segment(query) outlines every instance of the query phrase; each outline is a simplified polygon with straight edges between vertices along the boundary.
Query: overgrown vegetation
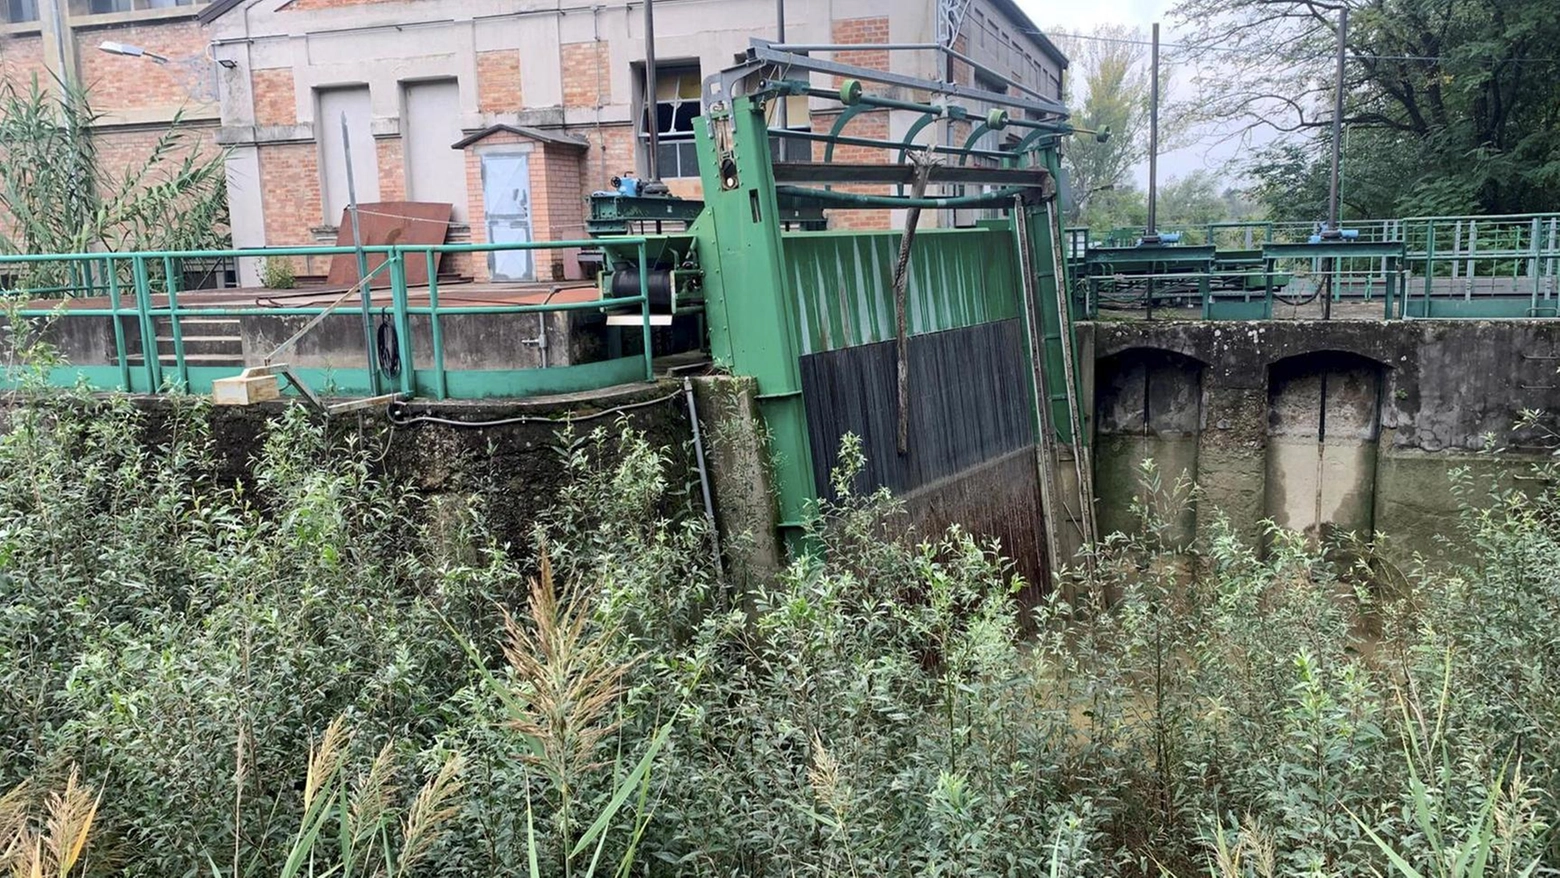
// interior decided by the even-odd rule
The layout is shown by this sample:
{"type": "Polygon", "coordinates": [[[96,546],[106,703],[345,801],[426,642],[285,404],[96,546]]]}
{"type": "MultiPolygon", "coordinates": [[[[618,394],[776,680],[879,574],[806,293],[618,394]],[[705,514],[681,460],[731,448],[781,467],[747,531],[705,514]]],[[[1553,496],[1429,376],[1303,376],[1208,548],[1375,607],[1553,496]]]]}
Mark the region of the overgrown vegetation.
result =
{"type": "MultiPolygon", "coordinates": [[[[228,244],[225,157],[219,149],[203,150],[180,113],[145,145],[118,145],[119,159],[106,158],[97,128],[105,115],[91,106],[86,89],[56,81],[40,82],[36,76],[28,80],[7,78],[0,82],[0,254],[31,254],[220,249],[228,244]]],[[[86,279],[70,276],[73,267],[62,262],[8,266],[11,288],[34,289],[86,279]]]]}
{"type": "Polygon", "coordinates": [[[840,495],[809,527],[815,552],[739,596],[712,574],[703,516],[683,512],[683,473],[625,427],[565,438],[570,483],[527,546],[500,546],[483,523],[492,494],[434,506],[376,472],[377,449],[329,434],[298,408],[274,422],[248,482],[224,482],[200,402],[176,404],[148,442],[148,415],[126,401],[25,394],[12,402],[0,448],[0,790],[0,867],[62,875],[610,875],[1522,875],[1560,867],[1553,829],[1560,750],[1560,532],[1552,493],[1498,495],[1464,513],[1465,532],[1478,561],[1462,571],[1404,570],[1387,589],[1378,557],[1344,569],[1293,535],[1274,533],[1265,556],[1217,526],[1185,557],[1162,550],[1155,503],[1145,507],[1145,537],[1114,537],[1100,550],[1094,584],[1069,576],[1039,607],[1020,608],[1015,580],[999,555],[961,532],[905,538],[891,498],[848,493],[860,450],[847,446],[840,495]]]}

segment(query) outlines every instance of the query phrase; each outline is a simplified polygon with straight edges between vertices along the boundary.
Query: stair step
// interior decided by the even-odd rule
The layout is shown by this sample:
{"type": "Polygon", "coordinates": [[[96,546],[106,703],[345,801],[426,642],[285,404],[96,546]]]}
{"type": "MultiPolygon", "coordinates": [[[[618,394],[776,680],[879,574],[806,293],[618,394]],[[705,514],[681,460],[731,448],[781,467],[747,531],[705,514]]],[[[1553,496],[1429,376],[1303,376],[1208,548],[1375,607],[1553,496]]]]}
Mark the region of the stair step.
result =
{"type": "MultiPolygon", "coordinates": [[[[242,367],[244,363],[242,356],[229,354],[196,354],[186,353],[183,359],[189,365],[215,366],[222,365],[231,365],[237,367],[242,367]]],[[[169,352],[159,352],[158,361],[164,365],[176,365],[175,357],[169,352]]],[[[144,364],[144,359],[141,353],[127,354],[127,362],[137,365],[144,364]]]]}

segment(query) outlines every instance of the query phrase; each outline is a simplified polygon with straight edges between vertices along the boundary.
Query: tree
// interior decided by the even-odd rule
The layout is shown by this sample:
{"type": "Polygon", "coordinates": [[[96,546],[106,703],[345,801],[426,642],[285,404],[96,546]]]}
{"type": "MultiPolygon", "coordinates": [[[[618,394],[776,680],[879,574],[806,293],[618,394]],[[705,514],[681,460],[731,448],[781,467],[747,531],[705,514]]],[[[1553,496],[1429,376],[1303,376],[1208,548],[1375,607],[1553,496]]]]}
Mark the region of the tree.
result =
{"type": "MultiPolygon", "coordinates": [[[[8,80],[0,83],[0,252],[11,254],[74,253],[105,251],[218,249],[228,245],[224,154],[203,154],[177,114],[144,157],[116,174],[101,161],[92,131],[103,116],[92,108],[83,88],[58,82],[56,91],[44,90],[35,76],[24,89],[8,80]]],[[[66,268],[61,263],[33,263],[26,277],[17,278],[25,288],[65,281],[66,268]]]]}
{"type": "Polygon", "coordinates": [[[1110,129],[1111,137],[1103,143],[1092,137],[1074,136],[1063,145],[1063,164],[1068,176],[1070,195],[1065,211],[1068,223],[1078,223],[1092,199],[1111,188],[1124,185],[1133,167],[1148,155],[1147,130],[1150,76],[1141,33],[1131,27],[1103,26],[1095,29],[1087,38],[1060,38],[1085,89],[1081,108],[1072,115],[1073,124],[1094,130],[1110,129]]]}
{"type": "MultiPolygon", "coordinates": [[[[1198,77],[1201,115],[1243,131],[1266,126],[1288,135],[1283,146],[1260,155],[1252,169],[1268,192],[1301,169],[1311,179],[1330,148],[1338,4],[1349,6],[1344,121],[1350,142],[1344,200],[1359,210],[1383,215],[1412,213],[1519,212],[1549,209],[1560,175],[1560,23],[1548,0],[1182,0],[1175,15],[1188,25],[1205,66],[1198,77]]],[[[1303,199],[1301,205],[1272,204],[1276,218],[1315,218],[1303,199]]]]}

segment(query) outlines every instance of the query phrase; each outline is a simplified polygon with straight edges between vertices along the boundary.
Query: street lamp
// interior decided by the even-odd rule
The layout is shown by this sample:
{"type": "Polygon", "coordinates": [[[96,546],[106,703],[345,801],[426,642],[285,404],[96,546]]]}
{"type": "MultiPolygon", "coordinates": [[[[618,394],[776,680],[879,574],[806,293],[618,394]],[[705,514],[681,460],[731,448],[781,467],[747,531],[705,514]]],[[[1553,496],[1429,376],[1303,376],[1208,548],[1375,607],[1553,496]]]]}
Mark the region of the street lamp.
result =
{"type": "Polygon", "coordinates": [[[112,41],[104,41],[98,46],[99,50],[109,54],[131,57],[145,57],[159,64],[167,64],[171,60],[167,57],[150,51],[139,46],[112,41]]]}

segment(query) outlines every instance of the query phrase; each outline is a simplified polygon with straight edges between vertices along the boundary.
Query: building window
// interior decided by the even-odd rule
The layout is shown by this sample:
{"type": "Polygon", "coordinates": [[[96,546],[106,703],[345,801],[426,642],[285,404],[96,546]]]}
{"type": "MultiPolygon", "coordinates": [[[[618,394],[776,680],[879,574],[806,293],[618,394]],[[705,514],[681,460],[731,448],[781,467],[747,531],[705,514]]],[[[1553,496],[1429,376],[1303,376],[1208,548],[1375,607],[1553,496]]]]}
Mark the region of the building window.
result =
{"type": "MultiPolygon", "coordinates": [[[[658,171],[661,178],[698,177],[699,173],[694,138],[694,121],[701,113],[701,78],[698,65],[657,65],[654,117],[658,139],[658,171]]],[[[643,149],[648,149],[648,129],[650,114],[648,110],[641,115],[639,134],[643,149]]]]}
{"type": "Polygon", "coordinates": [[[84,5],[86,14],[109,14],[190,6],[195,4],[195,0],[86,0],[86,4],[72,4],[75,11],[82,12],[81,5],[84,5]]]}
{"type": "MultiPolygon", "coordinates": [[[[813,141],[801,138],[771,136],[770,141],[772,158],[777,161],[798,162],[811,162],[813,154],[813,141]]],[[[809,101],[806,96],[790,96],[785,99],[784,129],[790,131],[810,132],[809,101]]],[[[781,121],[777,111],[771,111],[770,117],[767,121],[770,128],[781,128],[781,121]]],[[[773,108],[779,104],[771,104],[773,108]]]]}
{"type": "Polygon", "coordinates": [[[39,18],[37,0],[7,0],[6,6],[7,20],[10,23],[36,22],[39,18]]]}

